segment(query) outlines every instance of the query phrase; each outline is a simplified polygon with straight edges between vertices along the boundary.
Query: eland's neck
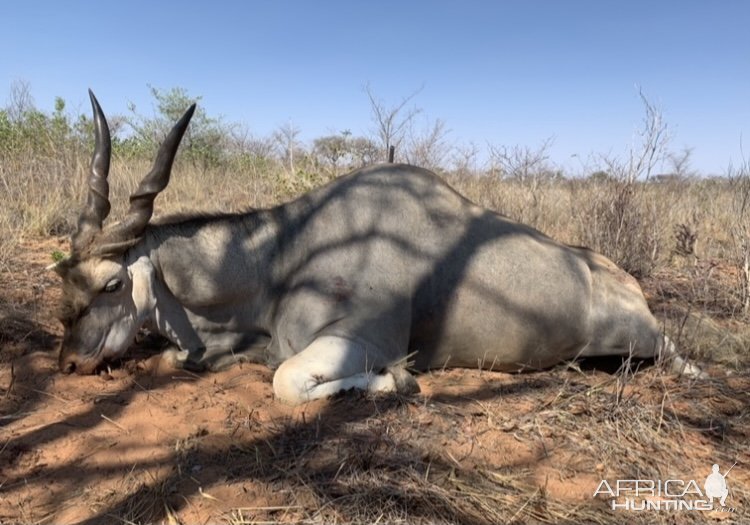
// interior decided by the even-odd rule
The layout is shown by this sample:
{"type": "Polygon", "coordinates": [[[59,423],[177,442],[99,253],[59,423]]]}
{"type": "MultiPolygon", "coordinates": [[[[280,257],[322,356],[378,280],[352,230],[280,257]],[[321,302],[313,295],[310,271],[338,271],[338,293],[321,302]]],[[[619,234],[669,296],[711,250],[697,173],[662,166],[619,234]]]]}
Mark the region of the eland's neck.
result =
{"type": "Polygon", "coordinates": [[[272,262],[278,257],[278,226],[267,210],[250,213],[193,218],[149,227],[137,251],[149,257],[155,267],[158,281],[189,315],[194,328],[211,332],[217,329],[245,331],[252,328],[267,329],[274,307],[272,290],[279,278],[272,262]]]}

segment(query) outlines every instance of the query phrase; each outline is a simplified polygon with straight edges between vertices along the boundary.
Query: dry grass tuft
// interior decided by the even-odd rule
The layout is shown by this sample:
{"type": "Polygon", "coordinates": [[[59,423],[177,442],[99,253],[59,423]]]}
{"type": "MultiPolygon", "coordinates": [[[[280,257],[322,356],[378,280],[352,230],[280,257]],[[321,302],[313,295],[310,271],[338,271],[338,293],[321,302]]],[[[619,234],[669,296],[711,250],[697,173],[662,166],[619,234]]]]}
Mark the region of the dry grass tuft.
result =
{"type": "MultiPolygon", "coordinates": [[[[261,421],[227,403],[217,427],[176,437],[169,442],[169,460],[161,472],[132,472],[104,491],[91,485],[87,494],[70,494],[72,503],[85,501],[95,515],[114,523],[180,523],[197,499],[215,504],[220,488],[258,491],[254,505],[228,505],[211,520],[237,525],[280,522],[327,523],[612,523],[623,519],[602,501],[581,493],[578,479],[624,478],[667,479],[671,476],[699,476],[712,462],[748,464],[750,331],[748,324],[748,229],[744,180],[677,180],[655,183],[596,180],[532,179],[531,183],[480,176],[445,175],[449,182],[472,200],[534,226],[565,243],[591,245],[640,276],[650,304],[682,351],[712,367],[713,379],[701,382],[675,381],[654,368],[633,375],[624,368],[616,375],[580,371],[574,366],[526,376],[479,376],[481,386],[473,390],[463,385],[460,395],[437,391],[418,398],[343,398],[333,400],[310,419],[287,416],[261,421]],[[579,487],[576,498],[566,493],[579,487]]],[[[0,165],[0,188],[7,204],[0,208],[0,276],[3,292],[0,308],[0,342],[18,349],[13,355],[0,356],[4,367],[23,353],[54,347],[38,307],[25,310],[14,290],[40,279],[26,272],[21,250],[26,239],[70,234],[75,224],[89,158],[67,155],[58,162],[43,162],[28,158],[0,165]]],[[[293,173],[275,164],[256,163],[205,170],[178,161],[169,188],[156,200],[157,215],[189,211],[235,211],[268,206],[299,194],[332,178],[304,167],[293,173]]],[[[151,166],[144,162],[113,160],[111,182],[112,217],[123,214],[129,193],[151,166]]],[[[40,374],[27,372],[13,389],[14,372],[2,370],[1,394],[19,420],[30,415],[16,408],[23,402],[18,384],[40,374]]],[[[33,502],[23,501],[14,508],[19,519],[31,522],[50,518],[53,509],[35,509],[33,502]]],[[[733,493],[744,508],[750,508],[750,483],[735,481],[733,493]]],[[[673,515],[627,515],[632,523],[673,523],[673,515]]],[[[223,396],[195,392],[207,406],[222,405],[223,396]]],[[[680,515],[677,523],[699,523],[704,515],[680,515]]],[[[740,523],[745,515],[726,516],[725,523],[740,523]]],[[[34,291],[26,292],[29,304],[40,302],[34,291]]],[[[97,422],[118,430],[97,414],[97,422]]]]}
{"type": "MultiPolygon", "coordinates": [[[[520,395],[487,397],[485,391],[450,401],[383,398],[373,400],[373,414],[363,419],[331,422],[335,428],[286,420],[277,424],[271,433],[279,437],[270,445],[253,449],[233,448],[231,463],[245,476],[285,480],[282,485],[289,488],[278,506],[237,508],[228,513],[229,524],[285,522],[324,523],[580,523],[609,524],[622,518],[599,499],[568,500],[561,497],[559,485],[575,487],[577,474],[596,474],[601,479],[670,479],[681,476],[689,479],[715,461],[728,464],[747,455],[742,441],[750,434],[750,419],[745,409],[749,398],[736,390],[748,382],[731,384],[721,381],[698,383],[675,382],[655,368],[635,375],[625,369],[613,376],[591,375],[572,368],[543,373],[532,385],[547,384],[547,388],[524,389],[513,383],[505,392],[516,390],[520,395]],[[495,445],[489,437],[499,433],[512,436],[520,443],[537,449],[538,455],[531,463],[508,466],[508,458],[496,458],[483,462],[473,456],[476,449],[495,445]],[[535,471],[545,464],[556,466],[548,471],[559,477],[558,488],[547,490],[552,478],[540,485],[535,471]],[[525,413],[507,414],[507,401],[531,406],[525,413]],[[459,433],[471,420],[473,433],[470,438],[459,433]],[[466,453],[462,440],[475,440],[473,451],[466,453]],[[721,442],[714,451],[703,449],[712,441],[721,442]]],[[[665,514],[632,514],[627,516],[630,523],[672,523],[672,516],[665,514]]],[[[733,483],[735,501],[750,502],[750,486],[733,483]]],[[[357,404],[343,399],[333,402],[331,409],[341,413],[357,404]]],[[[679,523],[702,523],[703,515],[681,514],[679,523]]]]}

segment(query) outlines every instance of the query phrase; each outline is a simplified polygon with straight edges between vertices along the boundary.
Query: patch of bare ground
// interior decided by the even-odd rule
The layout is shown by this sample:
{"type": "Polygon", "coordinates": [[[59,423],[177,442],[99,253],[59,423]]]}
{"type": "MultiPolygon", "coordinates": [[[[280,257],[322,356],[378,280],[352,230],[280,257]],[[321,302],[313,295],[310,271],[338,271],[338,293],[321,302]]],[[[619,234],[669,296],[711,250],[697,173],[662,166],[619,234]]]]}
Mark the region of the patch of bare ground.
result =
{"type": "MultiPolygon", "coordinates": [[[[299,407],[287,406],[273,399],[270,369],[248,364],[220,373],[198,375],[166,368],[155,353],[139,348],[119,367],[99,376],[83,377],[58,375],[55,351],[60,332],[52,313],[57,298],[56,277],[42,270],[61,240],[26,242],[0,279],[0,523],[164,524],[296,522],[323,523],[664,523],[747,522],[750,517],[750,383],[745,358],[730,369],[705,353],[710,380],[678,380],[644,364],[638,372],[611,373],[575,363],[548,371],[515,375],[473,370],[438,371],[418,377],[422,393],[413,397],[371,397],[349,394],[299,407]],[[726,468],[737,461],[728,479],[733,513],[612,511],[607,497],[591,497],[602,479],[696,479],[700,486],[715,462],[726,468]]],[[[720,332],[737,338],[742,321],[711,318],[720,332]]],[[[686,305],[650,290],[653,304],[686,305]]]]}

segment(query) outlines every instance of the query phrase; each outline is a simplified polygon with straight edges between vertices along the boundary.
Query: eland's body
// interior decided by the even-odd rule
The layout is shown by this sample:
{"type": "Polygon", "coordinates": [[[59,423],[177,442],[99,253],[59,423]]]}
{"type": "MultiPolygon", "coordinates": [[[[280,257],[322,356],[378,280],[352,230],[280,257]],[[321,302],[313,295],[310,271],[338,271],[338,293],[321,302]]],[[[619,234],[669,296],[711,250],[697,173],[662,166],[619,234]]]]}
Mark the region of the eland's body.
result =
{"type": "Polygon", "coordinates": [[[176,347],[170,354],[177,365],[218,369],[240,360],[263,361],[278,367],[273,380],[276,396],[291,402],[301,402],[352,388],[374,391],[403,390],[415,386],[404,365],[419,370],[447,366],[478,367],[505,371],[542,368],[580,356],[627,355],[646,357],[665,355],[677,370],[695,374],[699,371],[679,358],[650,311],[636,281],[604,257],[586,249],[561,245],[534,229],[472,204],[432,173],[412,166],[388,164],[361,169],[277,208],[238,214],[186,218],[149,225],[154,196],[166,185],[175,151],[190,115],[186,114],[166,141],[154,168],[131,199],[131,210],[125,220],[103,229],[106,176],[100,159],[109,156],[106,122],[94,99],[98,144],[92,167],[90,197],[73,240],[73,254],[58,270],[64,278],[63,321],[67,327],[59,361],[64,371],[92,372],[103,360],[124,353],[139,327],[146,326],[168,338],[176,347]]]}

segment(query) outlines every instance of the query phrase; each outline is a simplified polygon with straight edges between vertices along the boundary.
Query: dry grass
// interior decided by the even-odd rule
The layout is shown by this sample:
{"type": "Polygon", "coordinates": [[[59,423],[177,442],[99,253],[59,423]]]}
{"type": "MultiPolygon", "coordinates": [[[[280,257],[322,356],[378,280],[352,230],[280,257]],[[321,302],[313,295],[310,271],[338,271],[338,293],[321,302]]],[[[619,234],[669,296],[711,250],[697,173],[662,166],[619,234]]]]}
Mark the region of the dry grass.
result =
{"type": "MultiPolygon", "coordinates": [[[[554,238],[570,244],[588,246],[605,254],[644,282],[652,304],[664,320],[671,335],[681,340],[688,352],[706,358],[709,348],[717,349],[715,331],[723,331],[730,345],[719,344],[725,362],[740,362],[750,346],[744,326],[750,306],[750,255],[748,237],[750,230],[750,179],[745,165],[722,180],[672,180],[648,183],[628,182],[618,179],[562,179],[538,177],[524,181],[499,179],[488,176],[444,175],[448,182],[477,203],[534,226],[554,238]],[[692,322],[697,317],[708,321],[692,322]]],[[[5,194],[6,205],[0,208],[0,268],[8,266],[22,238],[66,234],[74,229],[79,204],[84,198],[88,155],[68,153],[56,159],[39,160],[22,155],[0,165],[0,188],[5,194]]],[[[156,216],[185,211],[237,211],[268,206],[289,199],[334,178],[334,174],[301,160],[294,174],[275,161],[258,159],[243,164],[235,163],[208,170],[177,160],[170,185],[156,201],[156,216]]],[[[151,166],[145,161],[126,161],[114,158],[110,175],[112,209],[111,218],[123,215],[129,194],[151,166]]]]}
{"type": "MultiPolygon", "coordinates": [[[[559,487],[576,486],[578,475],[594,473],[602,479],[691,479],[715,461],[726,464],[748,455],[743,443],[748,435],[747,393],[738,393],[748,382],[731,384],[721,381],[697,384],[680,384],[652,369],[635,377],[625,370],[611,377],[592,376],[573,369],[562,369],[536,376],[527,389],[522,381],[501,387],[486,385],[494,396],[481,389],[456,398],[436,396],[427,400],[386,397],[366,400],[339,399],[332,402],[323,417],[311,422],[288,419],[276,422],[270,430],[272,439],[233,444],[221,450],[221,464],[231,465],[225,484],[246,478],[264,480],[278,490],[273,505],[234,508],[223,514],[223,522],[235,525],[284,522],[307,523],[488,523],[575,523],[610,524],[622,518],[602,500],[564,498],[559,487]],[[472,457],[473,447],[492,447],[491,436],[499,432],[513,436],[520,444],[538,451],[532,462],[508,466],[508,459],[489,456],[482,464],[472,457]],[[372,406],[367,417],[340,416],[348,411],[358,414],[363,404],[372,406]],[[541,465],[548,465],[548,479],[540,485],[537,474],[541,465]],[[529,407],[508,415],[507,405],[529,407]],[[461,434],[468,425],[472,428],[472,435],[461,434]],[[464,444],[473,444],[468,454],[464,444]]],[[[180,471],[188,471],[192,465],[218,455],[198,439],[189,455],[181,455],[180,471]]],[[[633,513],[626,516],[631,523],[673,523],[674,515],[633,513]]],[[[750,500],[750,485],[733,482],[733,500],[745,504],[750,500]]],[[[703,514],[682,513],[677,523],[704,523],[703,514]]],[[[724,516],[724,523],[741,523],[747,514],[724,516]]],[[[150,518],[164,517],[161,509],[150,518]]],[[[212,497],[208,486],[203,497],[212,497]]]]}
{"type": "MultiPolygon", "coordinates": [[[[536,180],[532,184],[478,177],[447,176],[449,182],[472,200],[534,226],[565,243],[592,245],[640,274],[651,305],[683,351],[702,361],[720,365],[720,376],[700,383],[676,382],[654,368],[633,377],[626,369],[615,375],[581,373],[574,365],[496,385],[489,380],[482,388],[456,396],[441,394],[418,398],[335,399],[315,420],[283,419],[262,427],[227,408],[225,426],[249,429],[241,440],[228,432],[218,437],[199,432],[173,439],[169,467],[159,473],[124,473],[120,481],[104,491],[91,487],[90,511],[113,523],[181,523],[179,510],[191,507],[186,494],[209,500],[217,486],[251,481],[270,494],[265,505],[227,508],[215,521],[237,525],[278,522],[335,523],[612,523],[622,518],[599,499],[567,500],[559,490],[584,474],[613,479],[628,477],[651,479],[697,476],[710,463],[730,464],[739,457],[746,463],[750,428],[747,366],[750,361],[750,329],[747,322],[745,262],[747,215],[741,214],[744,187],[725,181],[698,180],[626,185],[618,181],[536,180]],[[534,459],[518,463],[484,453],[476,459],[475,446],[490,450],[502,436],[518,442],[534,459]],[[223,474],[195,492],[195,465],[220,465],[223,474]],[[540,472],[547,472],[550,479],[539,481],[540,472]],[[728,368],[740,372],[724,378],[728,368]]],[[[0,208],[0,272],[11,285],[9,267],[19,268],[19,244],[26,238],[70,233],[75,224],[88,158],[68,156],[64,162],[36,162],[26,159],[0,165],[0,185],[5,205],[0,208]]],[[[233,211],[269,206],[330,180],[307,166],[293,174],[270,162],[205,171],[178,161],[169,187],[157,200],[157,215],[193,210],[233,211]]],[[[114,159],[111,178],[112,217],[121,216],[130,193],[150,165],[114,159]]],[[[628,514],[632,523],[673,523],[673,515],[628,514]]],[[[733,484],[733,497],[750,509],[750,482],[733,484]]],[[[33,508],[19,505],[17,517],[28,522],[45,521],[33,508]]],[[[700,523],[704,515],[680,514],[678,523],[700,523]]],[[[747,514],[726,515],[724,523],[741,523],[747,514]]]]}

